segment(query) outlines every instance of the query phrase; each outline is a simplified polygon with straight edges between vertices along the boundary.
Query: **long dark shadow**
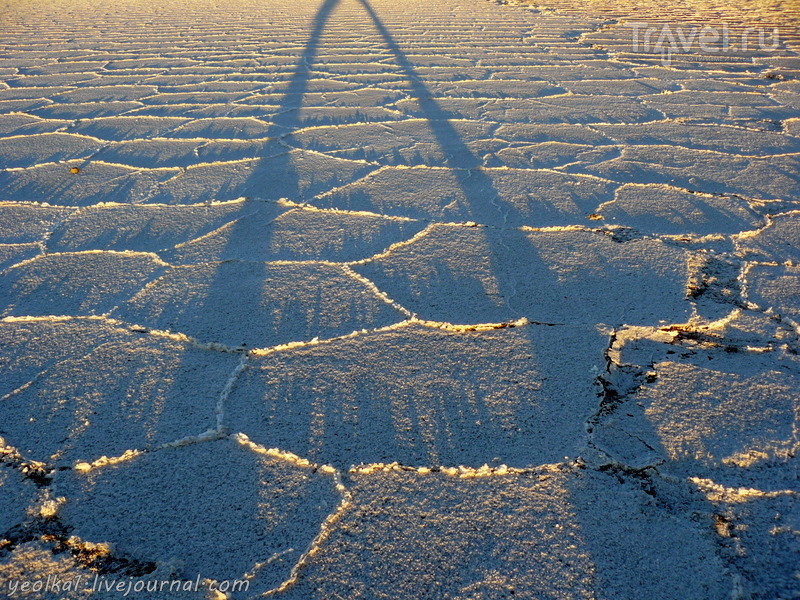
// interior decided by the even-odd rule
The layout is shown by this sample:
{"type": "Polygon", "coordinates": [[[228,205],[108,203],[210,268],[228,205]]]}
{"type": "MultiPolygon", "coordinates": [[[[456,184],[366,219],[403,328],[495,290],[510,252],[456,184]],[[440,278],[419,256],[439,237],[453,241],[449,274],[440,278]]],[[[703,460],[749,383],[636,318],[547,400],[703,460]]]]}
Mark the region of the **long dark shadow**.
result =
{"type": "MultiPolygon", "coordinates": [[[[281,311],[281,318],[267,338],[259,337],[257,332],[265,330],[270,315],[264,313],[260,295],[252,291],[260,284],[266,286],[270,278],[270,269],[265,262],[252,262],[240,272],[229,259],[239,255],[237,246],[241,246],[242,254],[256,261],[269,261],[269,244],[270,228],[265,224],[283,212],[271,202],[283,197],[297,201],[302,195],[301,173],[297,171],[296,156],[288,146],[277,152],[271,152],[254,163],[252,175],[244,184],[244,194],[253,198],[252,202],[265,217],[255,219],[260,223],[265,223],[259,234],[258,249],[248,249],[245,241],[248,234],[252,237],[254,216],[245,216],[232,223],[223,246],[219,250],[219,255],[208,259],[220,261],[209,283],[203,298],[186,306],[182,318],[196,325],[200,321],[211,318],[219,322],[226,320],[242,334],[237,343],[247,347],[275,345],[289,340],[276,340],[282,326],[292,319],[302,318],[303,311],[299,309],[299,302],[290,303],[290,307],[281,311]]],[[[340,0],[324,0],[316,13],[305,45],[272,115],[263,117],[271,122],[266,137],[278,140],[303,125],[300,107],[312,76],[311,68],[319,53],[322,35],[332,12],[340,0]]],[[[308,339],[320,334],[315,331],[308,331],[308,339]]],[[[307,327],[313,328],[313,323],[307,323],[307,327]]]]}
{"type": "MultiPolygon", "coordinates": [[[[278,81],[280,95],[264,118],[270,122],[265,135],[269,140],[259,155],[246,163],[247,175],[243,180],[232,176],[232,180],[207,191],[204,200],[230,199],[237,196],[250,198],[226,228],[216,233],[202,256],[174,257],[171,262],[178,268],[168,271],[168,278],[134,304],[121,307],[122,314],[154,328],[180,331],[203,342],[216,342],[235,347],[262,347],[324,335],[319,324],[306,316],[320,312],[305,309],[316,300],[307,296],[300,299],[287,299],[282,289],[294,287],[295,273],[291,268],[270,266],[269,262],[277,258],[271,241],[273,220],[290,209],[274,202],[282,198],[301,200],[308,180],[315,185],[328,184],[326,180],[314,181],[313,166],[304,166],[302,151],[281,143],[281,138],[302,126],[303,115],[299,109],[312,77],[311,66],[318,56],[324,31],[332,12],[341,0],[323,0],[314,14],[307,40],[291,71],[278,81]],[[271,287],[270,280],[277,277],[277,287],[271,287]]],[[[321,274],[310,266],[312,279],[321,274]]]]}
{"type": "MultiPolygon", "coordinates": [[[[501,200],[505,220],[513,214],[516,222],[521,222],[522,218],[513,206],[503,201],[492,180],[482,167],[482,162],[468,146],[451,121],[452,116],[440,106],[388,29],[367,0],[358,0],[370,17],[409,83],[412,92],[417,99],[422,113],[445,157],[446,166],[450,168],[477,221],[482,220],[477,216],[489,206],[497,206],[492,202],[496,199],[501,200]]],[[[515,294],[513,282],[503,281],[497,269],[493,267],[492,271],[503,299],[511,298],[515,294]]],[[[488,260],[492,261],[494,255],[508,253],[509,249],[502,242],[498,244],[491,235],[485,237],[490,249],[488,260]]],[[[525,315],[508,315],[517,318],[525,315]]]]}
{"type": "MultiPolygon", "coordinates": [[[[357,0],[365,9],[403,72],[416,98],[432,132],[445,155],[448,166],[455,169],[474,169],[481,166],[481,162],[468,147],[450,121],[450,115],[440,107],[429,90],[391,34],[367,0],[357,0]]],[[[470,197],[470,193],[465,187],[464,192],[470,202],[479,200],[470,197]]],[[[489,180],[485,173],[472,173],[472,176],[482,176],[489,180]]]]}
{"type": "Polygon", "coordinates": [[[321,42],[322,34],[333,10],[340,0],[325,0],[314,17],[314,24],[300,58],[296,65],[291,79],[279,103],[279,111],[273,119],[273,126],[268,132],[275,135],[278,128],[283,127],[292,129],[297,127],[302,123],[298,112],[292,111],[292,99],[296,98],[301,102],[307,90],[311,72],[311,67],[316,59],[321,42]]]}

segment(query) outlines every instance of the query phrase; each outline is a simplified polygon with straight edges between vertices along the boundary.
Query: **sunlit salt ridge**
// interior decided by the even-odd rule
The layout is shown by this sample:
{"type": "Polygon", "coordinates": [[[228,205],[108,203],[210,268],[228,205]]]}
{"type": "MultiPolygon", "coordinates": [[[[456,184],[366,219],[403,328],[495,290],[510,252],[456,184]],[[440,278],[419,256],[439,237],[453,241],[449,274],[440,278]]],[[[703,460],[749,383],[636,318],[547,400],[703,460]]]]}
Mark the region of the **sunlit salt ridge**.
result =
{"type": "Polygon", "coordinates": [[[296,3],[108,0],[41,3],[18,0],[0,11],[0,597],[23,578],[83,577],[83,584],[58,598],[119,598],[112,590],[84,590],[95,576],[128,582],[240,580],[248,589],[142,593],[152,600],[274,598],[786,598],[798,595],[797,435],[800,314],[798,223],[800,216],[800,41],[795,0],[729,5],[710,0],[684,0],[657,7],[634,0],[536,0],[514,6],[480,0],[302,0],[296,3]],[[632,45],[633,22],[697,39],[701,27],[724,28],[730,40],[778,27],[781,42],[770,49],[652,52],[632,45]]]}

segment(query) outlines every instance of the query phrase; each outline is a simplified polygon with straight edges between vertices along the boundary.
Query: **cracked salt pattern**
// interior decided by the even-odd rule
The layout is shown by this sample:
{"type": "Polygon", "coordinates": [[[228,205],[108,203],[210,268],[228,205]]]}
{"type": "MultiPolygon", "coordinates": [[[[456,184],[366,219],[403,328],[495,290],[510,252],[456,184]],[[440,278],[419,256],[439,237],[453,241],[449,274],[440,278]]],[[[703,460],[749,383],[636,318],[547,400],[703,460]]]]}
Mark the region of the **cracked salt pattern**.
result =
{"type": "MultiPolygon", "coordinates": [[[[18,577],[95,576],[147,579],[244,579],[251,587],[231,598],[788,598],[800,596],[798,484],[800,117],[797,5],[754,2],[748,15],[713,0],[682,0],[656,9],[637,0],[536,2],[530,7],[458,0],[303,0],[288,5],[242,0],[224,8],[211,1],[18,2],[0,9],[0,597],[18,577]],[[670,62],[630,47],[632,21],[675,26],[781,27],[782,45],[772,52],[675,55],[670,62]]],[[[30,593],[29,598],[116,598],[115,592],[79,589],[66,594],[30,593]]],[[[203,598],[207,593],[152,593],[147,598],[203,598]]]]}

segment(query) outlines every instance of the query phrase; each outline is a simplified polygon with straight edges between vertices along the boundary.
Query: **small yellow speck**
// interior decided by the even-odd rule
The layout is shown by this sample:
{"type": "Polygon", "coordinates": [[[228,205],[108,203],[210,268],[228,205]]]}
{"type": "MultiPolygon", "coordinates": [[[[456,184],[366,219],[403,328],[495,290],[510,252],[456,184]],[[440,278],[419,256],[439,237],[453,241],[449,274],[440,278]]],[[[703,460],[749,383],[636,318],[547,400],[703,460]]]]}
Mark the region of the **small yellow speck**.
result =
{"type": "Polygon", "coordinates": [[[78,174],[80,171],[81,170],[77,167],[73,167],[70,169],[70,173],[74,174],[78,174]]]}

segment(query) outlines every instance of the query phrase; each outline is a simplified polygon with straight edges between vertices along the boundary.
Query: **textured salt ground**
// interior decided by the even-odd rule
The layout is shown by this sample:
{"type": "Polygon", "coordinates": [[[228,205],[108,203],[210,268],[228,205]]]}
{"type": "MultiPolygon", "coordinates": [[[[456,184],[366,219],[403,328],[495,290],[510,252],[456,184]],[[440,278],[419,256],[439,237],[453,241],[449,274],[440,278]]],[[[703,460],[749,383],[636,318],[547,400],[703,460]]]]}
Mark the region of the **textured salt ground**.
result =
{"type": "MultiPolygon", "coordinates": [[[[90,585],[86,585],[90,571],[82,572],[77,562],[68,554],[54,554],[51,547],[38,541],[30,541],[19,545],[9,553],[11,560],[0,565],[0,576],[5,582],[20,581],[27,579],[47,581],[48,577],[65,579],[73,579],[76,575],[83,576],[84,583],[78,586],[81,589],[74,591],[60,592],[59,597],[65,600],[81,600],[91,597],[90,585]]],[[[17,591],[18,597],[23,597],[35,600],[46,600],[53,597],[52,590],[35,592],[31,591],[25,592],[17,591]]]]}
{"type": "Polygon", "coordinates": [[[754,262],[799,264],[800,260],[800,212],[790,212],[770,217],[766,226],[755,232],[743,233],[735,237],[737,250],[743,257],[754,262]]]}
{"type": "Polygon", "coordinates": [[[415,325],[266,356],[251,363],[229,398],[225,425],[233,431],[242,431],[258,443],[291,448],[315,461],[346,469],[353,464],[397,461],[406,465],[465,465],[477,467],[487,464],[533,465],[557,461],[578,451],[584,439],[582,425],[596,405],[593,371],[602,366],[606,337],[589,327],[521,326],[512,331],[472,332],[450,332],[415,325]],[[364,356],[383,366],[378,372],[363,360],[364,356]]]}
{"type": "Polygon", "coordinates": [[[275,587],[286,579],[299,554],[318,534],[320,524],[341,500],[332,476],[296,457],[269,454],[267,450],[234,440],[221,440],[166,449],[85,473],[69,473],[55,482],[57,493],[76,498],[77,502],[61,510],[60,519],[74,527],[72,533],[83,539],[102,539],[113,544],[116,552],[164,564],[173,564],[190,580],[197,572],[204,578],[219,580],[248,575],[251,581],[251,596],[275,587]],[[119,512],[127,512],[128,518],[116,519],[119,512]],[[220,502],[220,492],[227,498],[220,502]]]}
{"type": "Polygon", "coordinates": [[[648,464],[663,463],[662,470],[707,477],[724,482],[729,477],[740,478],[757,487],[771,486],[769,481],[758,481],[757,469],[739,472],[733,467],[745,467],[752,463],[773,462],[793,456],[797,451],[796,422],[800,409],[796,392],[798,385],[798,362],[792,357],[759,348],[737,350],[735,345],[723,346],[724,338],[714,347],[688,347],[676,352],[673,345],[632,343],[623,348],[619,360],[625,364],[649,363],[646,378],[626,400],[625,408],[602,420],[594,440],[623,463],[642,468],[648,464]]]}
{"type": "Polygon", "coordinates": [[[66,208],[57,208],[33,204],[1,203],[0,208],[0,235],[4,243],[8,244],[31,243],[38,242],[59,223],[71,214],[74,210],[66,208]]]}
{"type": "Polygon", "coordinates": [[[620,157],[587,168],[588,173],[618,181],[631,181],[654,184],[666,184],[691,189],[699,189],[708,193],[733,193],[747,197],[768,199],[795,198],[800,194],[800,155],[795,154],[772,156],[768,158],[732,155],[710,150],[697,150],[664,145],[643,146],[632,146],[624,148],[620,157]]]}
{"type": "Polygon", "coordinates": [[[703,236],[715,234],[735,234],[743,231],[759,229],[764,225],[763,219],[744,199],[734,196],[716,196],[672,188],[668,186],[655,186],[628,184],[617,189],[613,200],[600,206],[597,211],[607,223],[622,223],[645,234],[685,236],[703,236]]]}
{"type": "Polygon", "coordinates": [[[798,576],[797,503],[797,420],[800,413],[797,392],[800,367],[795,352],[786,354],[786,340],[795,337],[775,319],[735,310],[727,320],[690,332],[669,333],[633,328],[620,334],[617,349],[610,352],[617,367],[609,372],[609,384],[623,394],[616,409],[598,413],[590,422],[590,448],[603,454],[602,462],[627,465],[643,473],[652,464],[668,478],[691,482],[711,503],[722,556],[744,577],[738,587],[745,597],[793,597],[798,576]],[[767,571],[775,574],[768,579],[762,575],[767,571]]]}
{"type": "Polygon", "coordinates": [[[233,596],[332,597],[787,598],[797,596],[797,294],[798,57],[792,5],[779,12],[759,1],[746,16],[706,0],[673,3],[668,12],[626,0],[582,5],[556,0],[530,10],[487,3],[335,0],[279,5],[245,0],[224,12],[210,2],[120,3],[100,10],[81,1],[43,7],[19,0],[0,25],[0,305],[3,311],[0,398],[0,587],[23,575],[74,574],[147,579],[250,578],[253,591],[233,596]],[[695,53],[662,65],[659,56],[631,52],[628,19],[664,23],[782,26],[785,44],[773,52],[713,61],[695,53]]]}
{"type": "Polygon", "coordinates": [[[72,320],[62,322],[44,319],[7,323],[2,325],[2,355],[5,377],[2,401],[5,417],[1,436],[28,459],[68,466],[80,459],[89,460],[122,454],[130,448],[149,448],[175,440],[189,432],[200,433],[216,426],[216,402],[237,360],[236,356],[215,357],[182,341],[148,336],[100,321],[72,320]],[[31,361],[27,354],[39,348],[43,359],[31,361]]]}
{"type": "Polygon", "coordinates": [[[273,205],[266,207],[242,201],[233,201],[225,203],[182,207],[152,205],[137,207],[126,204],[115,205],[107,204],[78,211],[61,220],[60,225],[48,238],[47,244],[49,252],[73,252],[91,250],[132,250],[142,252],[158,252],[206,235],[232,222],[266,208],[273,208],[273,214],[279,214],[279,208],[273,205]]]}
{"type": "Polygon", "coordinates": [[[688,270],[686,253],[659,240],[643,239],[621,242],[599,231],[499,231],[492,228],[434,225],[422,235],[354,269],[374,281],[394,299],[423,318],[458,323],[507,320],[523,314],[533,321],[566,324],[598,324],[681,322],[690,317],[690,307],[685,300],[688,270]],[[464,249],[456,255],[449,250],[454,242],[464,249]]]}
{"type": "Polygon", "coordinates": [[[87,158],[99,148],[101,142],[92,138],[58,133],[46,134],[17,137],[7,137],[0,140],[0,156],[2,156],[7,167],[22,167],[29,166],[33,163],[42,163],[81,158],[87,158]]]}
{"type": "Polygon", "coordinates": [[[159,275],[168,266],[152,254],[128,252],[90,252],[40,255],[26,262],[19,263],[8,269],[0,286],[0,293],[8,304],[2,314],[19,316],[28,315],[40,316],[51,315],[99,315],[109,312],[120,302],[136,293],[145,284],[159,275]]]}
{"type": "Polygon", "coordinates": [[[728,589],[712,539],[698,534],[703,527],[686,515],[702,498],[681,486],[665,486],[658,491],[669,500],[670,508],[659,507],[647,488],[648,482],[627,476],[545,467],[526,474],[476,478],[398,470],[359,473],[352,476],[352,504],[312,565],[303,574],[287,597],[394,598],[399,588],[412,597],[492,598],[535,597],[600,598],[680,597],[727,598],[728,589]],[[671,556],[670,569],[655,568],[647,556],[671,556]],[[626,523],[614,533],[597,525],[599,519],[626,523]],[[681,574],[688,572],[695,574],[691,581],[681,574]]]}
{"type": "Polygon", "coordinates": [[[114,317],[155,329],[181,332],[207,343],[216,342],[232,347],[265,347],[318,338],[329,338],[348,334],[360,327],[377,328],[403,320],[404,314],[379,297],[372,294],[369,287],[336,266],[324,264],[243,262],[219,262],[200,265],[171,267],[159,278],[113,312],[114,317]],[[231,289],[237,289],[236,296],[231,295],[231,289]]]}
{"type": "Polygon", "coordinates": [[[800,281],[798,277],[800,273],[800,267],[791,266],[754,265],[748,271],[749,285],[747,291],[748,300],[760,309],[768,311],[778,316],[784,316],[791,322],[797,323],[800,319],[800,281]]]}
{"type": "Polygon", "coordinates": [[[711,488],[709,494],[721,515],[717,522],[717,529],[727,538],[731,538],[730,549],[731,560],[743,574],[741,586],[743,594],[753,597],[790,597],[796,592],[798,571],[796,557],[799,551],[796,533],[800,524],[797,495],[778,492],[760,494],[753,489],[737,490],[721,490],[711,488]]]}
{"type": "Polygon", "coordinates": [[[0,244],[0,269],[4,269],[27,259],[32,258],[41,253],[41,245],[38,243],[31,243],[29,244],[0,244]]]}
{"type": "Polygon", "coordinates": [[[312,203],[322,206],[374,212],[419,219],[434,220],[471,221],[498,227],[536,226],[540,227],[568,225],[585,220],[599,205],[612,197],[612,186],[601,180],[549,171],[536,171],[501,168],[476,171],[465,171],[431,167],[391,168],[377,170],[356,183],[341,187],[319,197],[312,203]]]}
{"type": "Polygon", "coordinates": [[[226,160],[220,163],[192,165],[184,171],[171,173],[171,177],[158,186],[154,186],[146,199],[148,202],[170,204],[198,204],[211,201],[247,197],[268,200],[277,200],[284,198],[300,201],[313,198],[317,194],[348,182],[376,168],[362,161],[350,161],[322,154],[296,150],[250,160],[226,160]]]}
{"type": "Polygon", "coordinates": [[[2,501],[3,511],[0,515],[0,527],[4,532],[9,530],[14,526],[25,520],[26,510],[34,501],[36,494],[36,487],[32,482],[25,479],[22,474],[7,465],[1,465],[0,470],[0,497],[2,501]]]}
{"type": "Polygon", "coordinates": [[[423,230],[427,225],[423,222],[381,215],[353,214],[334,210],[290,209],[276,215],[275,204],[265,204],[254,214],[248,215],[209,234],[178,245],[172,251],[161,253],[167,260],[180,264],[204,262],[211,260],[315,260],[331,262],[350,262],[364,260],[384,250],[391,244],[403,241],[423,230]]]}
{"type": "Polygon", "coordinates": [[[52,164],[34,165],[27,169],[0,171],[0,188],[6,200],[20,202],[40,202],[53,205],[72,206],[89,206],[104,202],[135,203],[145,200],[157,184],[170,179],[179,173],[178,169],[165,169],[141,171],[129,166],[115,165],[91,162],[87,165],[84,161],[76,161],[66,164],[52,164]],[[81,169],[80,177],[65,177],[73,167],[81,169]]]}

